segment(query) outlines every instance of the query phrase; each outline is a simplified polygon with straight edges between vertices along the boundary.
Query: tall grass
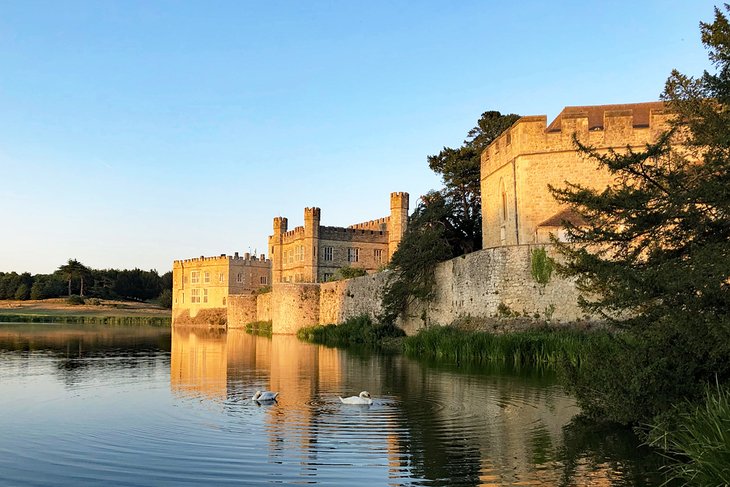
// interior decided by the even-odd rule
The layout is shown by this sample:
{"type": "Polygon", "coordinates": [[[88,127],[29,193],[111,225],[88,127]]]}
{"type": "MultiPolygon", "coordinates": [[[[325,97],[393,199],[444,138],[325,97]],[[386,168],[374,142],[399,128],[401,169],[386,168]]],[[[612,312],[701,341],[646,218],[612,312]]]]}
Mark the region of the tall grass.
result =
{"type": "Polygon", "coordinates": [[[245,326],[245,331],[250,334],[267,337],[272,337],[272,321],[257,321],[255,322],[247,323],[245,326]]]}
{"type": "Polygon", "coordinates": [[[535,330],[496,335],[484,332],[459,330],[452,326],[426,328],[414,336],[406,338],[403,349],[407,355],[422,358],[428,358],[453,363],[506,364],[517,367],[524,366],[541,366],[556,367],[565,359],[578,368],[584,360],[588,342],[608,339],[604,332],[585,332],[570,330],[535,330]]]}
{"type": "Polygon", "coordinates": [[[297,337],[301,340],[330,346],[345,347],[354,345],[376,347],[381,347],[391,339],[405,336],[404,331],[393,325],[382,325],[374,323],[368,315],[362,315],[350,319],[338,325],[318,325],[302,328],[297,333],[297,337]]]}
{"type": "Polygon", "coordinates": [[[677,408],[675,417],[671,419],[671,425],[660,423],[652,427],[652,446],[659,447],[668,452],[675,461],[668,469],[669,474],[672,479],[684,482],[684,485],[709,486],[730,486],[730,389],[723,389],[719,387],[708,390],[703,404],[692,406],[682,412],[677,408]]]}
{"type": "Polygon", "coordinates": [[[0,314],[0,322],[11,323],[50,323],[73,324],[107,325],[112,326],[150,326],[169,327],[171,324],[171,317],[131,316],[105,316],[63,315],[41,315],[19,314],[0,314]]]}

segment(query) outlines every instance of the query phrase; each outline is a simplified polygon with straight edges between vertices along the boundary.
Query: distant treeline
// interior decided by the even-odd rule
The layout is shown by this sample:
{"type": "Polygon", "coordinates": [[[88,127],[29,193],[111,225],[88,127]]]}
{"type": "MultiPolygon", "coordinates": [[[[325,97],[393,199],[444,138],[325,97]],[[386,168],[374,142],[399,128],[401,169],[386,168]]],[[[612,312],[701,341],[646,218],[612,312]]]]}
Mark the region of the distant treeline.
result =
{"type": "Polygon", "coordinates": [[[162,301],[171,295],[172,285],[172,272],[168,272],[160,276],[156,270],[145,271],[136,268],[131,270],[103,269],[105,270],[92,269],[75,260],[69,260],[67,264],[61,266],[53,274],[36,274],[11,272],[7,273],[0,272],[0,300],[13,300],[44,299],[75,295],[105,299],[114,299],[144,301],[160,298],[162,301]]]}

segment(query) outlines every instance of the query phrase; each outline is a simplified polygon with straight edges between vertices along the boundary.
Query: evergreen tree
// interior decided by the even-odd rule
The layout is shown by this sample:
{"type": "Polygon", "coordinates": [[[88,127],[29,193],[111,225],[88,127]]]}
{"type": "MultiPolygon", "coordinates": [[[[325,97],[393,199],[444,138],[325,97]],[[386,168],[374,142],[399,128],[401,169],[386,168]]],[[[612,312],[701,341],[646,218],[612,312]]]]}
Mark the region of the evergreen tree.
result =
{"type": "Polygon", "coordinates": [[[694,79],[674,71],[668,79],[662,98],[675,116],[670,130],[642,151],[628,149],[602,154],[575,141],[581,151],[613,175],[613,184],[599,191],[576,184],[552,189],[555,197],[582,215],[588,224],[581,227],[567,226],[570,243],[557,243],[567,262],[558,269],[567,276],[575,276],[584,297],[581,304],[588,310],[602,312],[629,331],[617,337],[609,354],[597,349],[580,370],[567,366],[568,386],[586,413],[623,422],[647,421],[685,399],[700,398],[705,383],[730,381],[730,26],[724,13],[716,8],[714,23],[700,23],[702,40],[717,71],[694,79]]]}

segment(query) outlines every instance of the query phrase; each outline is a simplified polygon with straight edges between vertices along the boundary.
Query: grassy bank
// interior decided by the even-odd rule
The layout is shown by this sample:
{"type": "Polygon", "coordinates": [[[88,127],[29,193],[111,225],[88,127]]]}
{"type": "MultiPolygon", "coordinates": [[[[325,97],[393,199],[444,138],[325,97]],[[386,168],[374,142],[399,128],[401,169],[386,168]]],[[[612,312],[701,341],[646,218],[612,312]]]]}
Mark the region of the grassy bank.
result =
{"type": "Polygon", "coordinates": [[[402,339],[405,335],[402,330],[392,325],[382,325],[373,323],[370,317],[363,315],[348,320],[340,325],[317,325],[300,329],[297,333],[297,337],[301,340],[324,345],[337,347],[360,346],[389,350],[400,351],[402,339]]]}
{"type": "Polygon", "coordinates": [[[91,299],[87,300],[84,304],[72,304],[67,297],[58,299],[15,301],[0,301],[0,322],[33,323],[60,323],[71,324],[118,325],[171,326],[171,313],[169,309],[165,309],[150,303],[91,299]]]}
{"type": "Polygon", "coordinates": [[[668,415],[666,420],[653,426],[651,433],[652,445],[667,451],[675,461],[668,469],[670,477],[687,485],[730,486],[730,390],[719,387],[708,388],[704,402],[698,405],[687,404],[676,407],[674,414],[668,415]]]}
{"type": "Polygon", "coordinates": [[[452,327],[447,326],[430,328],[420,331],[417,335],[406,338],[403,351],[410,356],[431,359],[458,364],[464,363],[479,364],[508,364],[516,367],[525,366],[556,367],[565,359],[578,368],[585,359],[588,344],[607,340],[607,334],[603,332],[585,332],[573,330],[539,329],[498,335],[479,331],[464,331],[452,327]]]}
{"type": "Polygon", "coordinates": [[[171,317],[147,316],[117,316],[63,315],[45,315],[23,314],[14,314],[4,313],[0,315],[0,323],[50,323],[73,324],[82,324],[120,326],[165,326],[169,327],[171,324],[171,317]]]}

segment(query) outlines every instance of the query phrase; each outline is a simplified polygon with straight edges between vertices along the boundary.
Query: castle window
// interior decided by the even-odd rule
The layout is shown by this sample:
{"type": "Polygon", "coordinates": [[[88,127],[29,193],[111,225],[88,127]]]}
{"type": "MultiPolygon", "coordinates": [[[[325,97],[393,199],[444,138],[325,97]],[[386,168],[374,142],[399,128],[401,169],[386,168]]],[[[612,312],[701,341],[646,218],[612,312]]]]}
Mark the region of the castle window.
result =
{"type": "Polygon", "coordinates": [[[222,305],[225,306],[226,304],[226,297],[223,297],[222,300],[222,305]]]}
{"type": "Polygon", "coordinates": [[[237,276],[237,281],[238,283],[242,283],[243,281],[243,275],[242,273],[238,273],[237,276]]]}
{"type": "Polygon", "coordinates": [[[261,276],[260,279],[260,284],[265,285],[267,284],[267,277],[265,276],[261,276]]]}
{"type": "Polygon", "coordinates": [[[200,271],[191,271],[191,275],[190,276],[191,280],[191,284],[198,284],[200,281],[200,271]]]}
{"type": "Polygon", "coordinates": [[[502,207],[502,221],[506,221],[508,217],[507,208],[507,196],[505,187],[503,178],[500,182],[501,203],[502,207]]]}
{"type": "Polygon", "coordinates": [[[200,295],[200,289],[192,289],[191,292],[191,303],[200,303],[201,300],[200,295]]]}
{"type": "Polygon", "coordinates": [[[373,254],[374,252],[374,261],[377,263],[382,263],[382,249],[374,249],[373,254]]]}
{"type": "Polygon", "coordinates": [[[205,283],[209,283],[210,281],[210,273],[206,271],[205,273],[204,271],[204,277],[203,282],[205,283]]]}
{"type": "Polygon", "coordinates": [[[203,303],[207,303],[208,301],[208,289],[203,289],[203,303]]]}
{"type": "Polygon", "coordinates": [[[332,261],[333,259],[333,247],[324,247],[324,251],[323,258],[324,261],[332,261]]]}
{"type": "Polygon", "coordinates": [[[219,273],[218,278],[219,276],[219,281],[220,283],[224,283],[225,278],[224,277],[224,273],[220,272],[222,273],[219,273]]]}
{"type": "Polygon", "coordinates": [[[326,282],[330,281],[332,279],[333,275],[332,273],[324,273],[323,276],[323,281],[326,282]]]}
{"type": "Polygon", "coordinates": [[[288,252],[288,261],[289,263],[293,263],[294,259],[294,254],[290,249],[288,252]]]}
{"type": "Polygon", "coordinates": [[[357,248],[348,248],[348,262],[358,262],[359,260],[359,249],[357,248]]]}

